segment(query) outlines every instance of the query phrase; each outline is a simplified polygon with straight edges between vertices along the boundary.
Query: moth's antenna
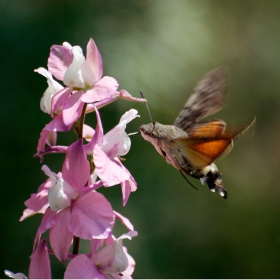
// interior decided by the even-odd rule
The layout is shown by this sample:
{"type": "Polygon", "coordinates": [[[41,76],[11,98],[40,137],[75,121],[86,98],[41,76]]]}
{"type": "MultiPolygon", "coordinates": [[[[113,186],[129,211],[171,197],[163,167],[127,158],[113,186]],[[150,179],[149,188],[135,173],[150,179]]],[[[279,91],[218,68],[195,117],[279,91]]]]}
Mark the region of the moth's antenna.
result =
{"type": "Polygon", "coordinates": [[[179,170],[182,175],[187,182],[188,182],[194,189],[199,190],[192,184],[191,183],[184,175],[181,170],[179,170]]]}
{"type": "MultiPolygon", "coordinates": [[[[150,110],[148,106],[147,102],[145,102],[146,107],[151,121],[154,125],[154,122],[152,118],[150,110]]],[[[140,94],[143,99],[145,99],[144,95],[142,91],[143,90],[140,90],[140,94]]]]}

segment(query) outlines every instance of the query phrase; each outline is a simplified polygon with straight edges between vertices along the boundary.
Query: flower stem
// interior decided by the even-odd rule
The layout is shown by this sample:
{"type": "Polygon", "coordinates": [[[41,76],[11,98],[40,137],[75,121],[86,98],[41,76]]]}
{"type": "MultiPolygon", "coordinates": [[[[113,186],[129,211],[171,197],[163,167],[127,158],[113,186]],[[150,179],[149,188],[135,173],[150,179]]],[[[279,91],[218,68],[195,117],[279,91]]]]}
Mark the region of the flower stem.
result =
{"type": "Polygon", "coordinates": [[[82,139],[83,135],[83,127],[85,116],[85,112],[87,107],[87,103],[84,103],[84,104],[81,116],[80,117],[76,122],[74,126],[73,125],[74,130],[78,137],[78,139],[82,139]]]}
{"type": "Polygon", "coordinates": [[[73,248],[72,252],[74,255],[78,254],[79,251],[80,239],[79,237],[74,236],[73,243],[73,248]]]}

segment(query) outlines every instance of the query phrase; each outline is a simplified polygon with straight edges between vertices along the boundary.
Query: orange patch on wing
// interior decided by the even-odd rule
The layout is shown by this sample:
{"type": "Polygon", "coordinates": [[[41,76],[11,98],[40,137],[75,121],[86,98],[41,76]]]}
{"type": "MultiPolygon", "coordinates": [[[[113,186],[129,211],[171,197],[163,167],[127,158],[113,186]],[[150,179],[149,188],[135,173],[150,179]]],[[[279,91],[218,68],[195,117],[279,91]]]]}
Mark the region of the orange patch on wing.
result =
{"type": "Polygon", "coordinates": [[[225,153],[230,151],[233,145],[232,139],[228,138],[217,139],[195,138],[190,138],[186,139],[181,139],[179,140],[181,147],[183,147],[182,151],[184,156],[194,168],[202,168],[212,163],[216,159],[225,153]]]}
{"type": "Polygon", "coordinates": [[[198,123],[194,125],[193,129],[191,130],[190,137],[200,138],[202,137],[206,138],[207,137],[217,137],[223,133],[225,129],[226,125],[223,121],[217,120],[215,121],[211,121],[202,123],[198,123]]]}

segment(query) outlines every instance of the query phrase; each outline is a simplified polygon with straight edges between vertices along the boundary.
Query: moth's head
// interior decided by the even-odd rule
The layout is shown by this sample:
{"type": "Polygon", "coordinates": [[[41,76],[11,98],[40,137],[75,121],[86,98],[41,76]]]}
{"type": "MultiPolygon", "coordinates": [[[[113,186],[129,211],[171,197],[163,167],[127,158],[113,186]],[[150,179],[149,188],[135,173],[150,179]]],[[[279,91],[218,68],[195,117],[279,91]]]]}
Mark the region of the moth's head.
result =
{"type": "Polygon", "coordinates": [[[159,125],[161,124],[154,122],[144,125],[142,125],[139,129],[141,134],[144,139],[149,141],[152,137],[152,139],[158,138],[158,133],[159,125]]]}

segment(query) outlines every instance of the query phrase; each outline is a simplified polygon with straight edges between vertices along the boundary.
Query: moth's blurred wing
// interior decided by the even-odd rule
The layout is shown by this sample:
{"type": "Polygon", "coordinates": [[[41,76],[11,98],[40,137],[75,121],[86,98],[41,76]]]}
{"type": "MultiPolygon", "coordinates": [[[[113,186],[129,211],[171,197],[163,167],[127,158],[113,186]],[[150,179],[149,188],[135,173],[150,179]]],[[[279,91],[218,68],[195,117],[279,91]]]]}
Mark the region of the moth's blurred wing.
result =
{"type": "Polygon", "coordinates": [[[209,138],[186,138],[182,139],[177,139],[178,143],[181,148],[182,156],[191,164],[194,169],[200,169],[214,162],[215,158],[216,159],[225,153],[227,153],[232,149],[233,145],[233,140],[229,138],[215,138],[217,139],[209,138]]]}
{"type": "Polygon", "coordinates": [[[235,139],[239,137],[243,136],[243,134],[249,130],[250,130],[249,137],[253,136],[255,128],[256,117],[254,117],[248,124],[241,126],[233,127],[229,127],[223,134],[223,136],[227,137],[231,137],[235,139]]]}
{"type": "Polygon", "coordinates": [[[226,125],[225,122],[224,122],[220,120],[214,120],[212,121],[203,122],[199,123],[195,123],[192,127],[191,131],[189,133],[189,137],[191,138],[196,137],[194,138],[198,138],[205,137],[203,138],[212,137],[217,137],[224,133],[226,125]]]}
{"type": "Polygon", "coordinates": [[[189,98],[186,103],[183,109],[175,120],[174,125],[188,132],[188,134],[193,124],[199,120],[220,110],[224,104],[225,98],[226,89],[227,81],[226,77],[227,72],[225,68],[217,68],[208,73],[197,85],[193,93],[189,98]]]}
{"type": "Polygon", "coordinates": [[[234,139],[244,134],[248,129],[254,125],[256,118],[254,118],[249,124],[242,127],[228,129],[224,132],[225,124],[221,121],[212,121],[207,123],[197,124],[198,126],[193,128],[191,137],[184,137],[176,139],[176,142],[179,146],[184,158],[191,164],[193,168],[199,169],[204,167],[214,162],[218,158],[226,155],[230,152],[233,147],[233,139],[234,139]]]}

